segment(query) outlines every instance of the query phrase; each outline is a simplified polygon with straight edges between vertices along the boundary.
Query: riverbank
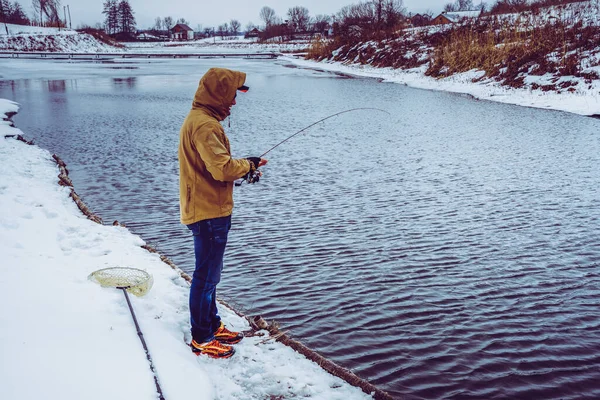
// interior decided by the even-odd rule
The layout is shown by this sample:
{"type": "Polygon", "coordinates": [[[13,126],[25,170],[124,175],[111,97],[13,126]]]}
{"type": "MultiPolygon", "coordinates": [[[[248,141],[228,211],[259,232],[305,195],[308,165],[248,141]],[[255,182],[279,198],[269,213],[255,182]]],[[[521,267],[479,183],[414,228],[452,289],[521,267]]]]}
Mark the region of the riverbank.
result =
{"type": "Polygon", "coordinates": [[[532,9],[508,14],[483,14],[476,18],[463,18],[451,23],[418,27],[409,27],[384,34],[370,31],[368,24],[355,31],[353,18],[340,21],[339,34],[331,39],[317,41],[307,54],[307,58],[316,60],[323,69],[363,76],[370,76],[419,88],[471,94],[477,98],[533,107],[561,110],[584,115],[600,115],[600,1],[586,0],[532,9]]]}
{"type": "Polygon", "coordinates": [[[397,83],[416,88],[457,93],[467,94],[479,99],[523,106],[563,111],[588,116],[600,116],[600,81],[594,81],[592,90],[586,93],[568,93],[546,92],[539,90],[519,89],[503,86],[492,80],[473,82],[482,76],[482,72],[475,70],[450,76],[445,78],[433,78],[425,75],[426,66],[405,70],[401,69],[373,67],[368,65],[348,64],[337,62],[307,60],[289,56],[284,56],[279,58],[298,67],[307,68],[359,77],[366,77],[379,79],[383,82],[397,83]]]}
{"type": "MultiPolygon", "coordinates": [[[[99,225],[83,216],[70,197],[70,188],[58,185],[58,169],[49,152],[8,137],[23,134],[3,119],[19,107],[13,102],[0,99],[0,160],[2,171],[0,190],[0,240],[3,256],[0,272],[0,338],[0,384],[2,397],[8,399],[58,398],[65,399],[156,399],[156,393],[153,378],[122,293],[115,289],[103,288],[86,278],[94,270],[119,266],[143,269],[153,276],[154,284],[147,296],[131,299],[153,361],[166,399],[279,399],[309,396],[316,399],[365,399],[371,397],[328,373],[282,344],[271,341],[263,342],[267,336],[248,337],[236,347],[237,353],[230,360],[216,360],[194,356],[185,344],[189,330],[187,302],[189,286],[178,272],[166,266],[159,256],[143,249],[144,241],[123,227],[99,225]]],[[[224,306],[220,306],[220,313],[227,324],[235,329],[250,329],[246,321],[224,306]]]]}

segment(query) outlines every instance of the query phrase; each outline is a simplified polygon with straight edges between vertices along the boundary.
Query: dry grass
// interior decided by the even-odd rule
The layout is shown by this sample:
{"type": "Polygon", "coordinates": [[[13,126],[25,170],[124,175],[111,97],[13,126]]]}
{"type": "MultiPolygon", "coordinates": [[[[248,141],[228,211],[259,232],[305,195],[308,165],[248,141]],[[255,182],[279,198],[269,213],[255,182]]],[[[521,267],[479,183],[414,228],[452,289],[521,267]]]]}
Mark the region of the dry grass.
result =
{"type": "Polygon", "coordinates": [[[444,40],[435,48],[427,75],[441,77],[476,69],[485,71],[486,76],[496,78],[508,86],[519,87],[523,85],[521,77],[525,74],[534,75],[543,75],[547,73],[565,75],[582,76],[583,62],[586,52],[593,50],[600,44],[600,27],[587,25],[580,21],[570,24],[564,21],[551,19],[541,23],[535,23],[518,21],[512,24],[499,24],[494,21],[478,21],[451,29],[444,40]]]}
{"type": "Polygon", "coordinates": [[[309,47],[308,52],[306,58],[316,60],[322,60],[331,56],[332,52],[335,50],[334,46],[334,42],[325,38],[319,36],[313,39],[309,47]]]}
{"type": "Polygon", "coordinates": [[[97,40],[101,42],[115,47],[124,48],[124,46],[113,38],[101,30],[89,27],[88,27],[77,30],[80,32],[89,34],[97,40]]]}
{"type": "MultiPolygon", "coordinates": [[[[485,72],[485,77],[494,78],[506,86],[523,87],[525,75],[543,75],[547,73],[557,76],[570,76],[583,77],[587,82],[600,78],[597,73],[586,71],[588,67],[597,66],[600,62],[593,54],[600,52],[600,28],[599,24],[600,0],[594,0],[589,2],[536,10],[518,15],[500,17],[491,15],[484,18],[442,28],[431,28],[401,31],[393,38],[366,41],[350,37],[336,37],[326,43],[314,42],[308,57],[315,60],[330,59],[336,61],[372,65],[376,67],[413,68],[429,63],[426,74],[433,77],[443,77],[476,69],[485,72]]],[[[541,90],[573,89],[569,87],[553,87],[549,86],[540,87],[541,90]]]]}

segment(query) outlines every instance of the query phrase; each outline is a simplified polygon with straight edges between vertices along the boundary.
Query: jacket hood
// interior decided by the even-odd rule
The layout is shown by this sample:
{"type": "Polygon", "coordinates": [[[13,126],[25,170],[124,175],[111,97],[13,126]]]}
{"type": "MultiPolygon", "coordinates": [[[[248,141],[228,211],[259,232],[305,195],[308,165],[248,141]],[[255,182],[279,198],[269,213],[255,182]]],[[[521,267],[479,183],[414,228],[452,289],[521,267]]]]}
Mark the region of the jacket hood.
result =
{"type": "Polygon", "coordinates": [[[244,85],[246,77],[245,73],[222,68],[210,68],[201,79],[194,98],[192,110],[201,108],[206,110],[212,115],[220,121],[224,120],[230,113],[230,108],[233,103],[238,88],[244,85]]]}

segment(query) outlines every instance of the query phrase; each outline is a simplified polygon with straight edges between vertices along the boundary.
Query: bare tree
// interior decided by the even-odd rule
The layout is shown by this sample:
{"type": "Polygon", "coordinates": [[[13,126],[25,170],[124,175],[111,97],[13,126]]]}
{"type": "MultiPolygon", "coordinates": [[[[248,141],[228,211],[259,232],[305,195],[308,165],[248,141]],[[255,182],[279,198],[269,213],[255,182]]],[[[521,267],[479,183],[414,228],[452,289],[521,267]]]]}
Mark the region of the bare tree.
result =
{"type": "Polygon", "coordinates": [[[318,32],[322,32],[326,30],[329,27],[331,19],[329,15],[327,15],[319,14],[314,17],[313,26],[315,31],[318,32]]]}
{"type": "Polygon", "coordinates": [[[457,6],[455,3],[449,2],[451,3],[446,3],[443,8],[444,11],[448,12],[457,11],[457,6]]]}
{"type": "Polygon", "coordinates": [[[189,25],[189,22],[184,18],[179,18],[176,22],[176,24],[182,24],[189,25]]]}
{"type": "Polygon", "coordinates": [[[260,11],[259,16],[261,20],[265,23],[265,26],[267,29],[276,23],[276,15],[275,10],[267,6],[264,6],[260,11]]]}
{"type": "Polygon", "coordinates": [[[465,11],[474,10],[473,0],[457,0],[456,3],[457,7],[457,11],[465,11]]]}
{"type": "Polygon", "coordinates": [[[217,30],[217,34],[223,39],[227,36],[229,36],[229,27],[228,23],[224,23],[224,24],[218,26],[217,30]]]}
{"type": "Polygon", "coordinates": [[[47,0],[47,5],[46,10],[47,18],[52,26],[61,26],[62,22],[60,18],[59,9],[60,11],[60,0],[47,0]]]}
{"type": "Polygon", "coordinates": [[[48,25],[53,26],[59,26],[60,22],[60,19],[58,11],[60,8],[60,0],[32,0],[32,6],[35,13],[39,15],[40,19],[40,25],[43,25],[43,17],[46,16],[46,20],[48,25]]]}
{"type": "Polygon", "coordinates": [[[385,0],[383,6],[383,18],[384,26],[388,31],[394,29],[401,22],[403,15],[407,12],[403,6],[403,0],[385,0]]]}
{"type": "Polygon", "coordinates": [[[524,10],[527,6],[527,0],[499,0],[494,4],[492,5],[491,10],[492,13],[507,12],[518,12],[524,10]]]}
{"type": "Polygon", "coordinates": [[[300,6],[296,6],[289,9],[288,12],[289,22],[292,27],[293,31],[298,32],[305,32],[307,29],[310,22],[310,17],[308,9],[304,7],[300,6]]]}
{"type": "Polygon", "coordinates": [[[293,29],[297,32],[306,32],[310,23],[310,15],[307,8],[305,7],[296,6],[289,9],[288,14],[289,20],[292,25],[293,29]]]}
{"type": "Polygon", "coordinates": [[[234,19],[233,19],[230,21],[231,31],[234,36],[237,36],[241,26],[241,24],[238,20],[234,19]]]}
{"type": "Polygon", "coordinates": [[[173,18],[169,16],[163,18],[163,26],[165,30],[169,30],[174,26],[173,22],[173,18]]]}
{"type": "Polygon", "coordinates": [[[374,0],[367,2],[359,3],[344,7],[338,12],[335,18],[336,25],[335,27],[337,37],[367,39],[375,37],[377,38],[386,37],[393,34],[398,28],[406,11],[401,0],[374,0]]]}
{"type": "Polygon", "coordinates": [[[245,28],[246,33],[251,31],[256,27],[253,23],[253,22],[249,21],[245,28]]]}
{"type": "Polygon", "coordinates": [[[159,17],[158,16],[155,20],[154,30],[160,31],[162,30],[163,22],[161,18],[159,17]]]}

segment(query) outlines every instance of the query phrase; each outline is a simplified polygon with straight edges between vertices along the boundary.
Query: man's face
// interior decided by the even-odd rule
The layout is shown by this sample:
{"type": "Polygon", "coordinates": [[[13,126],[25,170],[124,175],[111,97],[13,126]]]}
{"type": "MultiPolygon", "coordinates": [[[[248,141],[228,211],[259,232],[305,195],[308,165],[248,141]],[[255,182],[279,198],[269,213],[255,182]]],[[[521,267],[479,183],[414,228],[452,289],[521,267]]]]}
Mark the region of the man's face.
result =
{"type": "Polygon", "coordinates": [[[232,109],[233,105],[236,105],[236,99],[237,93],[236,96],[235,95],[231,105],[230,104],[229,109],[228,111],[231,112],[231,107],[232,109]]]}

